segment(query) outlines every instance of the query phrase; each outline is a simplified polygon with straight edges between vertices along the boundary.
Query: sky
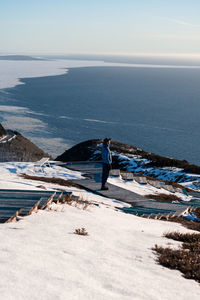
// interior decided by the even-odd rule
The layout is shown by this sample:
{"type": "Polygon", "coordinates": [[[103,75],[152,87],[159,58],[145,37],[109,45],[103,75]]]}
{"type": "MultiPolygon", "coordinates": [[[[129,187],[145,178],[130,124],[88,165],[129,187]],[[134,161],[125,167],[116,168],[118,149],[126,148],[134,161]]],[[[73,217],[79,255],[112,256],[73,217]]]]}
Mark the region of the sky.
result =
{"type": "Polygon", "coordinates": [[[73,54],[81,53],[86,54],[90,53],[99,54],[133,54],[150,53],[154,54],[163,53],[169,54],[174,53],[182,54],[180,53],[196,54],[200,53],[200,0],[194,0],[122,0],[25,0],[0,0],[0,54],[10,53],[37,54],[73,54]]]}

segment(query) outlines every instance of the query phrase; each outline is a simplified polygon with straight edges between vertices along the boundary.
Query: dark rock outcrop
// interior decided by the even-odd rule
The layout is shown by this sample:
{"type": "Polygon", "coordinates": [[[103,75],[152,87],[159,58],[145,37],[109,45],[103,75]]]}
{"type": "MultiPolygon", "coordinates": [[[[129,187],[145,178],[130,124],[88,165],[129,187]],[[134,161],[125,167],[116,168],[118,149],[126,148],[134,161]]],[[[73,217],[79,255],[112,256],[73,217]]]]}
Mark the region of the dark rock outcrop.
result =
{"type": "Polygon", "coordinates": [[[15,161],[21,161],[27,162],[40,160],[43,157],[50,157],[50,156],[30,141],[19,133],[14,131],[8,130],[7,131],[7,135],[11,137],[9,139],[4,142],[0,143],[0,162],[15,161]]]}
{"type": "Polygon", "coordinates": [[[2,125],[0,123],[0,138],[1,138],[6,135],[6,132],[2,125]]]}
{"type": "MultiPolygon", "coordinates": [[[[119,142],[115,141],[111,141],[110,149],[113,153],[113,167],[120,168],[125,170],[127,165],[125,162],[123,166],[123,164],[119,158],[119,154],[123,154],[129,157],[137,156],[139,158],[147,160],[145,164],[146,167],[154,167],[158,168],[169,167],[174,167],[183,169],[186,172],[200,174],[200,166],[193,165],[184,160],[180,160],[166,157],[151,153],[148,152],[134,146],[119,142]]],[[[100,149],[100,145],[103,141],[99,139],[95,139],[93,140],[89,140],[78,144],[67,150],[61,155],[55,159],[64,162],[71,161],[84,161],[89,160],[96,161],[101,160],[100,149]]]]}
{"type": "Polygon", "coordinates": [[[86,161],[90,159],[92,157],[94,150],[101,141],[102,140],[97,139],[95,140],[90,140],[82,142],[65,151],[62,155],[59,156],[54,160],[66,162],[69,161],[86,161]]]}

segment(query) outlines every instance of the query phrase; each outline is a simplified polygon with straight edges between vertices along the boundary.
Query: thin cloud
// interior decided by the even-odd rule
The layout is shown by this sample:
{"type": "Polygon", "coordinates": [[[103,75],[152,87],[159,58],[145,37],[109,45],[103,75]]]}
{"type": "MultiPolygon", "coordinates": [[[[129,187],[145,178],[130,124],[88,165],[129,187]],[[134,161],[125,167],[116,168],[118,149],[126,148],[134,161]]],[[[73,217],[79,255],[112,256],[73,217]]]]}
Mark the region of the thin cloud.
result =
{"type": "Polygon", "coordinates": [[[174,19],[168,18],[167,20],[173,23],[186,26],[195,27],[200,27],[200,25],[192,24],[178,19],[174,19]]]}
{"type": "Polygon", "coordinates": [[[151,35],[150,38],[159,39],[166,39],[183,40],[191,40],[198,41],[200,38],[200,36],[198,35],[181,34],[153,34],[155,35],[151,35]]]}

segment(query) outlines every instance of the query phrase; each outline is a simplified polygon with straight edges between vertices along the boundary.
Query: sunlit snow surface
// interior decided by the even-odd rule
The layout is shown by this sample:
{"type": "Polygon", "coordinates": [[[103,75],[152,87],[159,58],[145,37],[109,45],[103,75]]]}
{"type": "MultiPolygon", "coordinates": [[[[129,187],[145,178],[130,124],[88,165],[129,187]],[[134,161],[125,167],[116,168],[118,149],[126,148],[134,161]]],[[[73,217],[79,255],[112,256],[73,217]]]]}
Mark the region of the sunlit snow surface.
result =
{"type": "MultiPolygon", "coordinates": [[[[52,205],[50,210],[40,211],[29,216],[18,222],[0,225],[0,251],[1,255],[0,262],[0,271],[2,275],[0,279],[0,290],[2,299],[33,300],[44,299],[53,300],[57,299],[92,300],[110,299],[115,300],[158,300],[162,299],[167,300],[176,298],[177,300],[200,299],[199,285],[195,281],[184,279],[180,272],[165,268],[157,264],[155,255],[152,250],[155,244],[174,247],[179,247],[179,243],[162,237],[165,232],[174,231],[189,232],[186,228],[174,223],[140,218],[132,215],[125,214],[115,208],[124,204],[117,201],[92,194],[85,191],[66,187],[66,190],[70,191],[86,200],[99,204],[99,206],[91,205],[85,210],[67,205],[52,205]],[[75,229],[83,227],[88,231],[88,236],[80,236],[74,234],[75,229]]],[[[0,188],[31,189],[37,189],[41,183],[48,189],[58,188],[58,185],[42,182],[26,180],[18,176],[23,173],[40,176],[56,177],[68,179],[81,178],[80,173],[61,168],[56,166],[51,168],[46,167],[42,170],[33,168],[33,163],[0,163],[0,188]]]]}
{"type": "MultiPolygon", "coordinates": [[[[115,151],[112,151],[112,156],[117,158],[118,161],[121,167],[125,167],[123,168],[128,172],[133,172],[134,174],[138,174],[142,173],[144,176],[148,176],[159,179],[160,180],[170,181],[174,181],[179,183],[183,185],[197,190],[200,189],[200,186],[194,184],[196,182],[200,184],[200,175],[198,174],[186,173],[183,169],[174,167],[163,167],[151,166],[148,164],[152,162],[151,161],[143,158],[141,156],[122,153],[119,153],[115,151]]],[[[100,155],[100,151],[96,149],[93,153],[92,159],[93,159],[99,155],[100,155]]]]}
{"type": "Polygon", "coordinates": [[[35,163],[17,162],[7,162],[5,163],[0,163],[0,175],[1,173],[0,182],[0,189],[22,189],[20,190],[27,189],[37,189],[37,184],[34,180],[32,184],[30,180],[25,180],[18,176],[25,174],[32,176],[49,177],[53,178],[54,177],[63,179],[68,180],[77,179],[81,179],[83,178],[80,172],[72,171],[59,166],[55,165],[43,167],[35,166],[35,163]]]}

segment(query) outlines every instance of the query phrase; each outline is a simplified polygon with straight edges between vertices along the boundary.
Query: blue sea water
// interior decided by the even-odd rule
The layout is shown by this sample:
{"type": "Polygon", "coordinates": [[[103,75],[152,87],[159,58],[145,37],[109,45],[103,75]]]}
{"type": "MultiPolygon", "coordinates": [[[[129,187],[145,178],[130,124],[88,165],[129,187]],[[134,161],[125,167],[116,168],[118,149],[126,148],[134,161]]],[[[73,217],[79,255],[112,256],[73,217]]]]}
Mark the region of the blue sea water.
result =
{"type": "Polygon", "coordinates": [[[40,121],[27,130],[27,118],[21,124],[21,132],[30,138],[45,150],[49,151],[55,156],[61,154],[66,148],[88,139],[110,137],[115,140],[131,144],[157,154],[187,160],[200,166],[200,142],[199,138],[200,112],[200,69],[150,68],[115,67],[87,67],[70,69],[68,73],[64,75],[39,78],[23,79],[24,85],[19,85],[13,88],[0,91],[1,104],[24,107],[29,109],[23,113],[30,118],[30,125],[34,118],[40,121]]]}

